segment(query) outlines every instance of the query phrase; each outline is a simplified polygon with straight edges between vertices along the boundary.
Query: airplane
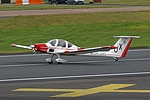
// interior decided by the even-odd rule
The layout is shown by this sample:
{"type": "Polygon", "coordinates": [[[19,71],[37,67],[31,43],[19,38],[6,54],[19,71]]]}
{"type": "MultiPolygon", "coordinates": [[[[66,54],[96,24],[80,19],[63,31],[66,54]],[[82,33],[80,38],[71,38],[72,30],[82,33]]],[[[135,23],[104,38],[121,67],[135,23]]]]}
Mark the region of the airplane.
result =
{"type": "Polygon", "coordinates": [[[42,53],[46,53],[51,55],[51,58],[47,58],[46,61],[50,64],[52,64],[54,61],[53,57],[56,55],[57,57],[58,58],[54,60],[59,64],[61,64],[67,62],[67,60],[60,58],[60,55],[70,55],[74,56],[74,55],[91,56],[101,56],[112,57],[116,60],[114,61],[118,61],[118,58],[125,58],[127,53],[133,38],[140,38],[140,36],[114,36],[115,38],[119,38],[119,40],[114,44],[116,45],[109,46],[105,46],[90,48],[82,48],[75,45],[65,40],[61,39],[53,39],[49,41],[46,43],[41,43],[28,46],[21,45],[15,44],[11,44],[11,46],[16,47],[28,49],[33,50],[34,53],[38,52],[42,53]]]}

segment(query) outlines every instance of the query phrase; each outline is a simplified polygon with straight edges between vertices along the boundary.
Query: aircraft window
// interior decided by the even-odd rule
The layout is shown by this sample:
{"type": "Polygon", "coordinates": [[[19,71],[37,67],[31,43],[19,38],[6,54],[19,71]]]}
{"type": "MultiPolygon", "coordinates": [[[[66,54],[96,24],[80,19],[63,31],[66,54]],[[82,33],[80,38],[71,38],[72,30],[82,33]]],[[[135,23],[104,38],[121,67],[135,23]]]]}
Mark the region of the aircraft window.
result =
{"type": "Polygon", "coordinates": [[[68,42],[68,48],[72,47],[72,44],[68,42]]]}
{"type": "Polygon", "coordinates": [[[66,47],[66,42],[63,40],[59,40],[58,43],[57,47],[58,46],[66,47]]]}
{"type": "Polygon", "coordinates": [[[56,42],[56,40],[52,40],[51,42],[50,40],[50,44],[53,46],[55,46],[56,42]]]}

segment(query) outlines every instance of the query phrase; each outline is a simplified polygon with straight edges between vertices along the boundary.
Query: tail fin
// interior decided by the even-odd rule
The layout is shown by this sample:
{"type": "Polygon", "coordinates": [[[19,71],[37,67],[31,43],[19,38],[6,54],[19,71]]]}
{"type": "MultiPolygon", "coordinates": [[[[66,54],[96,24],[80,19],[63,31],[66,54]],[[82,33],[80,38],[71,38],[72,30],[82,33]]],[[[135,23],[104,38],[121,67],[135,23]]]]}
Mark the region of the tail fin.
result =
{"type": "Polygon", "coordinates": [[[111,50],[107,52],[107,56],[116,57],[121,57],[121,58],[125,57],[127,53],[133,38],[138,38],[141,36],[113,36],[116,38],[120,38],[116,43],[114,46],[118,48],[112,49],[111,50]]]}

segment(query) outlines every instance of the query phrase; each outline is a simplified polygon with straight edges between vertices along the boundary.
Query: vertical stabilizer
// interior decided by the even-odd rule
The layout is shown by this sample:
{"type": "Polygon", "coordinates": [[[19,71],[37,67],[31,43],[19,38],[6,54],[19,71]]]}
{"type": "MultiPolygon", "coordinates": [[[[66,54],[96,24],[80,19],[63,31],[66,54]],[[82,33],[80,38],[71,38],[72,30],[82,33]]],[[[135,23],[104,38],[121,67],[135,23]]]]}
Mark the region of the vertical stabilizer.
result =
{"type": "Polygon", "coordinates": [[[139,36],[113,36],[116,38],[120,38],[116,43],[114,46],[118,47],[114,49],[111,49],[111,50],[107,52],[107,56],[116,57],[121,57],[121,58],[125,57],[127,53],[133,38],[139,38],[139,36]]]}

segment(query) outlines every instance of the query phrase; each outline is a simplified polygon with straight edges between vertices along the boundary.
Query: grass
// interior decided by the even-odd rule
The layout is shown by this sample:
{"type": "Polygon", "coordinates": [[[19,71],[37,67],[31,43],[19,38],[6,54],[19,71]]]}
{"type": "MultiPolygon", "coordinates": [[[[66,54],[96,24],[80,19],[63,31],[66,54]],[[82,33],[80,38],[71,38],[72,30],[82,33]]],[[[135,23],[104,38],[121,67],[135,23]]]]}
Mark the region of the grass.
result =
{"type": "Polygon", "coordinates": [[[133,42],[131,46],[132,48],[141,47],[150,47],[150,38],[149,40],[150,34],[150,19],[149,21],[150,16],[150,12],[148,11],[145,11],[141,12],[129,12],[107,13],[94,13],[72,14],[57,15],[35,16],[18,16],[10,18],[6,18],[0,19],[0,53],[13,53],[28,52],[28,50],[16,48],[11,47],[10,44],[14,43],[18,44],[29,45],[29,39],[31,38],[33,43],[40,43],[49,41],[51,39],[57,38],[61,38],[69,41],[79,46],[84,47],[90,47],[108,45],[112,45],[118,40],[112,37],[115,35],[135,35],[142,36],[140,37],[142,38],[133,40],[133,42]]]}

